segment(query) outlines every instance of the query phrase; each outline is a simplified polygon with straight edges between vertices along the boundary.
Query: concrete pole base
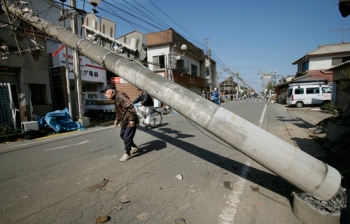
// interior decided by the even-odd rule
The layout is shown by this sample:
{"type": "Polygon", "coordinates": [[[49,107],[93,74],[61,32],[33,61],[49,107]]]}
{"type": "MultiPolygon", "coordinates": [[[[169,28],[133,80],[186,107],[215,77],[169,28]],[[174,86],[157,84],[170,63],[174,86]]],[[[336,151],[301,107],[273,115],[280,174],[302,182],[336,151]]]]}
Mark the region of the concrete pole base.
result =
{"type": "Polygon", "coordinates": [[[293,212],[297,218],[303,222],[305,224],[339,224],[340,222],[340,215],[341,215],[340,211],[337,211],[333,213],[329,213],[322,211],[321,211],[316,208],[310,203],[306,201],[302,198],[297,195],[298,194],[294,194],[293,201],[293,212]]]}

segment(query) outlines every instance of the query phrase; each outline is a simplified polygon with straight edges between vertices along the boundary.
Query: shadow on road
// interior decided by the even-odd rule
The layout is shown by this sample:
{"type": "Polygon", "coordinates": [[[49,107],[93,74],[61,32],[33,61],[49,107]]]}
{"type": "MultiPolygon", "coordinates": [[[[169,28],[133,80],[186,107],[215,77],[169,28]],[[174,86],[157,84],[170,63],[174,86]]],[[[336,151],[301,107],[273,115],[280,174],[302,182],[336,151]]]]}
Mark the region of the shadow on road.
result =
{"type": "Polygon", "coordinates": [[[139,145],[139,151],[138,149],[137,154],[134,154],[133,157],[137,157],[141,155],[146,154],[152,151],[158,151],[163,149],[167,147],[166,142],[165,142],[161,140],[154,140],[141,145],[139,145]]]}
{"type": "MultiPolygon", "coordinates": [[[[181,138],[194,137],[196,136],[192,135],[183,134],[179,131],[168,128],[161,128],[158,132],[155,128],[154,130],[147,129],[143,127],[139,127],[140,130],[148,133],[162,140],[198,157],[217,166],[218,166],[227,171],[235,174],[241,177],[242,173],[242,170],[246,169],[246,165],[231,159],[227,158],[215,153],[197,146],[188,142],[181,140],[181,138]],[[167,134],[160,133],[165,131],[167,134]],[[170,135],[174,134],[174,137],[169,135],[170,132],[170,135]]],[[[248,175],[244,178],[289,199],[290,199],[292,191],[296,190],[296,188],[278,176],[255,168],[250,166],[248,175]]],[[[165,148],[165,146],[157,147],[158,148],[165,148]]],[[[233,150],[237,150],[235,148],[231,147],[233,150]]],[[[155,142],[150,143],[153,145],[155,142]]],[[[228,145],[223,143],[221,144],[228,145]]]]}

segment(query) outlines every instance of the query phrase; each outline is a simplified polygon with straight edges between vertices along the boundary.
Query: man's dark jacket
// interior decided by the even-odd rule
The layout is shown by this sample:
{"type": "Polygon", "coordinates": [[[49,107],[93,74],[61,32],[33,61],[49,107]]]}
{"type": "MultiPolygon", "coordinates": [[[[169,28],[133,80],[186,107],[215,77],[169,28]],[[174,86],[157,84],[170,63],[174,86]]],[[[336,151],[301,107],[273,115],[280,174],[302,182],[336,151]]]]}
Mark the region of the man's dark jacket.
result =
{"type": "Polygon", "coordinates": [[[120,124],[122,128],[126,128],[131,126],[129,126],[129,121],[134,121],[136,124],[140,122],[139,121],[137,114],[135,110],[132,102],[128,96],[124,93],[116,91],[114,98],[115,100],[116,116],[115,120],[116,120],[121,123],[120,124]]]}

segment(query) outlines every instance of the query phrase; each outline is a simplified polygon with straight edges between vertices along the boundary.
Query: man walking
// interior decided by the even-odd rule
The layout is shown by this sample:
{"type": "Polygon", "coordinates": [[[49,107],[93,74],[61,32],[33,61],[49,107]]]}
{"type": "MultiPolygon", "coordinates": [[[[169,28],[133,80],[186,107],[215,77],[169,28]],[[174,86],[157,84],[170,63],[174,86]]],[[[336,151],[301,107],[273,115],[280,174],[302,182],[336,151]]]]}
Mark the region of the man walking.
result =
{"type": "Polygon", "coordinates": [[[130,99],[125,93],[119,92],[116,90],[115,85],[106,85],[100,92],[105,94],[106,98],[115,100],[116,117],[115,119],[114,126],[118,126],[120,124],[121,128],[120,135],[121,139],[123,139],[126,152],[120,160],[122,162],[124,162],[131,158],[132,154],[137,152],[138,148],[134,142],[133,139],[135,135],[137,126],[139,121],[137,114],[130,99]]]}

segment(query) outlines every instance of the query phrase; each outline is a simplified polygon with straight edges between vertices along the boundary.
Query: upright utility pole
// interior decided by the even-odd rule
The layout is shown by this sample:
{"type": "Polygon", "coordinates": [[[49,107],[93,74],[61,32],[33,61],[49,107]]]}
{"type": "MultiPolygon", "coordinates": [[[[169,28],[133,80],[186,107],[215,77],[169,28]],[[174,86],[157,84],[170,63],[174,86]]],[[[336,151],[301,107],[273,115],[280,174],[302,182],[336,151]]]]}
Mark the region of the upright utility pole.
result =
{"type": "Polygon", "coordinates": [[[211,54],[210,43],[209,45],[210,38],[206,38],[205,41],[207,45],[207,51],[208,59],[209,67],[208,67],[209,69],[208,70],[209,74],[208,79],[209,79],[211,84],[209,85],[210,91],[211,93],[212,89],[212,84],[211,69],[211,54]]]}
{"type": "MultiPolygon", "coordinates": [[[[72,119],[72,112],[71,97],[70,84],[69,73],[70,71],[68,63],[68,48],[66,45],[64,49],[65,58],[65,62],[66,78],[66,88],[67,93],[68,103],[69,114],[72,119]]],[[[64,1],[62,1],[62,8],[61,15],[63,18],[64,14],[64,1]]],[[[66,26],[65,21],[65,19],[62,19],[62,25],[65,29],[66,26]]]]}
{"type": "MultiPolygon", "coordinates": [[[[78,118],[82,118],[84,115],[83,116],[82,99],[82,82],[80,70],[80,62],[79,53],[76,49],[75,51],[72,47],[73,59],[74,71],[76,83],[76,88],[78,111],[78,118]]],[[[71,24],[72,32],[77,35],[79,35],[78,33],[76,16],[75,14],[74,16],[71,20],[71,24]]],[[[76,0],[70,0],[70,5],[72,8],[76,8],[76,0]]]]}

